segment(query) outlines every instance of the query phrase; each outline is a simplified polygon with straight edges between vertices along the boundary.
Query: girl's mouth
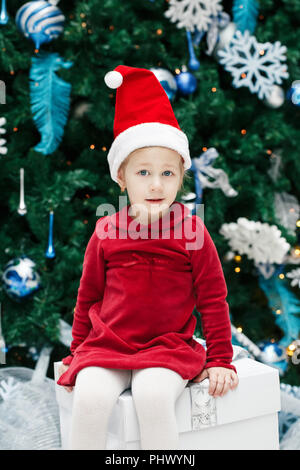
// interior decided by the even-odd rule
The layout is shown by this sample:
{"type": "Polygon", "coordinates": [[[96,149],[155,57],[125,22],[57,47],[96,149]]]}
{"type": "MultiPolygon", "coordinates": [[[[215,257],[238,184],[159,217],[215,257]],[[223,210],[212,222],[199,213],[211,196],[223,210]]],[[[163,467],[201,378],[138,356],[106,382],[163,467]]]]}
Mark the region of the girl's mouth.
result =
{"type": "Polygon", "coordinates": [[[149,202],[152,203],[156,203],[156,204],[160,203],[165,199],[145,199],[149,202]]]}

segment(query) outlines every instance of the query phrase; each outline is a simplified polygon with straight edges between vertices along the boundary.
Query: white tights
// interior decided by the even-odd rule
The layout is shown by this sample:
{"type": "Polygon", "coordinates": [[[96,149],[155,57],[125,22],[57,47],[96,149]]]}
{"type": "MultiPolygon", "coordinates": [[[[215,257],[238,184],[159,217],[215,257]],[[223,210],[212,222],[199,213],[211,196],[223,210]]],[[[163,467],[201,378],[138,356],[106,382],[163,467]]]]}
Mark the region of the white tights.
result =
{"type": "Polygon", "coordinates": [[[83,369],[78,373],[74,390],[70,448],[74,450],[97,450],[106,449],[106,441],[108,422],[113,408],[120,394],[126,389],[131,387],[133,399],[139,422],[142,449],[178,449],[178,433],[175,412],[175,404],[177,399],[183,391],[188,381],[183,379],[179,374],[169,369],[158,367],[134,370],[110,369],[99,367],[88,367],[83,369]]]}

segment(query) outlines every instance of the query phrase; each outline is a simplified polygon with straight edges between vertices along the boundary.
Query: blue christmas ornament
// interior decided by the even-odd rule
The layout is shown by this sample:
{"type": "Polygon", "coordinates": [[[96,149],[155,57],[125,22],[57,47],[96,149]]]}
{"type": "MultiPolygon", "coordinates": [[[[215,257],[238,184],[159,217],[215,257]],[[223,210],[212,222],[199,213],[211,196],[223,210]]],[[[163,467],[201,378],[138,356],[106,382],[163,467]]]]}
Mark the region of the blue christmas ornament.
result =
{"type": "Polygon", "coordinates": [[[292,82],[292,84],[288,91],[287,92],[287,99],[291,100],[292,103],[297,106],[300,106],[300,80],[295,80],[297,81],[292,82]]]}
{"type": "Polygon", "coordinates": [[[197,86],[197,81],[195,77],[189,72],[187,71],[183,71],[175,77],[177,83],[178,91],[183,95],[187,95],[191,94],[196,90],[197,86]]]}
{"type": "Polygon", "coordinates": [[[192,45],[195,46],[199,47],[200,43],[202,39],[206,33],[205,31],[201,30],[199,31],[197,27],[195,27],[195,30],[193,34],[192,45]]]}
{"type": "Polygon", "coordinates": [[[272,341],[264,341],[258,344],[263,353],[264,358],[266,362],[271,363],[279,361],[283,359],[287,359],[286,351],[285,348],[272,341]]]}
{"type": "Polygon", "coordinates": [[[6,0],[2,0],[1,4],[0,19],[0,25],[4,25],[8,23],[9,19],[9,16],[7,12],[6,5],[6,0]]]}
{"type": "Polygon", "coordinates": [[[48,2],[43,0],[36,0],[24,4],[17,12],[15,20],[18,28],[26,37],[32,39],[35,44],[36,49],[39,49],[41,44],[48,43],[53,39],[58,37],[63,31],[64,27],[65,17],[59,8],[54,4],[54,0],[48,2]]]}
{"type": "Polygon", "coordinates": [[[287,359],[286,348],[285,348],[277,343],[272,341],[262,341],[258,345],[262,352],[262,359],[264,363],[269,364],[279,369],[281,373],[284,373],[286,369],[288,364],[287,359]]]}
{"type": "Polygon", "coordinates": [[[50,211],[49,218],[49,227],[48,246],[45,254],[46,258],[51,259],[55,258],[56,254],[55,255],[55,250],[53,244],[53,228],[54,212],[52,211],[50,211]]]}
{"type": "Polygon", "coordinates": [[[196,195],[196,204],[200,204],[202,203],[203,191],[203,187],[200,180],[197,167],[195,161],[195,159],[192,159],[192,163],[191,170],[192,171],[194,175],[194,179],[196,195]]]}
{"type": "Polygon", "coordinates": [[[191,32],[187,30],[186,32],[188,44],[189,53],[190,55],[190,59],[188,65],[189,69],[192,70],[198,70],[200,67],[200,63],[196,57],[193,46],[193,44],[192,36],[191,32]]]}
{"type": "Polygon", "coordinates": [[[8,262],[4,269],[2,277],[4,288],[9,297],[17,301],[21,301],[30,296],[41,287],[40,277],[35,268],[35,263],[29,258],[24,255],[8,262]]]}
{"type": "Polygon", "coordinates": [[[170,101],[172,101],[174,98],[177,92],[177,84],[175,79],[171,72],[163,68],[159,68],[155,67],[154,68],[150,68],[150,69],[154,74],[164,89],[170,101]]]}

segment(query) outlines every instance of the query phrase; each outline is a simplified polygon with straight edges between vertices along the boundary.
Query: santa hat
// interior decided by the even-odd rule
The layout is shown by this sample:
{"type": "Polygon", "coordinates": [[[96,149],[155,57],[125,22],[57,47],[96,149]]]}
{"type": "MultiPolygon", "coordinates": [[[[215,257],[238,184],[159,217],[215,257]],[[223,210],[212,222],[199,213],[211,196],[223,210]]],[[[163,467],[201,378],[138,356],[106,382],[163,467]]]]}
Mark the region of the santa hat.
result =
{"type": "Polygon", "coordinates": [[[136,149],[149,146],[161,146],[175,150],[182,156],[184,169],[189,169],[191,165],[188,140],[186,135],[180,128],[167,95],[161,84],[152,71],[141,68],[119,65],[114,70],[107,73],[103,79],[109,88],[117,89],[116,96],[114,127],[114,140],[107,156],[112,179],[116,182],[119,167],[129,154],[136,149]]]}

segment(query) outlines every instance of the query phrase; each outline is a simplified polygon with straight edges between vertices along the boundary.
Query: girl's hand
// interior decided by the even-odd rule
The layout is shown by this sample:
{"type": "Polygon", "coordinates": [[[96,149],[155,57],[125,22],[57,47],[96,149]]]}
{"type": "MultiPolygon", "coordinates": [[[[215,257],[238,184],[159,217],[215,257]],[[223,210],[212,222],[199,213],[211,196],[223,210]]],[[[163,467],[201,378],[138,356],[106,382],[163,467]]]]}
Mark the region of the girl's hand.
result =
{"type": "MultiPolygon", "coordinates": [[[[68,370],[69,366],[70,365],[66,365],[62,363],[59,367],[58,373],[59,371],[59,377],[68,370]]],[[[73,388],[73,386],[64,386],[64,388],[68,393],[72,392],[73,388]]]]}
{"type": "Polygon", "coordinates": [[[212,367],[203,370],[199,375],[195,377],[192,381],[198,383],[202,381],[206,378],[209,378],[209,394],[214,397],[221,396],[225,395],[230,388],[232,390],[236,388],[239,382],[237,374],[233,370],[221,367],[212,367]]]}

